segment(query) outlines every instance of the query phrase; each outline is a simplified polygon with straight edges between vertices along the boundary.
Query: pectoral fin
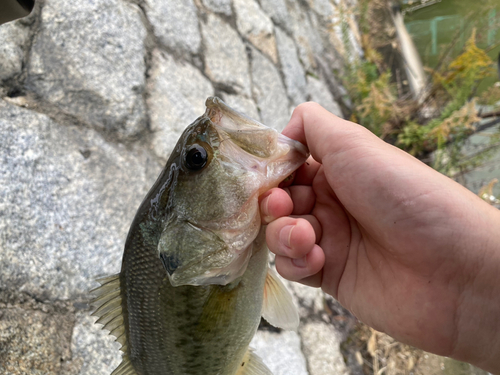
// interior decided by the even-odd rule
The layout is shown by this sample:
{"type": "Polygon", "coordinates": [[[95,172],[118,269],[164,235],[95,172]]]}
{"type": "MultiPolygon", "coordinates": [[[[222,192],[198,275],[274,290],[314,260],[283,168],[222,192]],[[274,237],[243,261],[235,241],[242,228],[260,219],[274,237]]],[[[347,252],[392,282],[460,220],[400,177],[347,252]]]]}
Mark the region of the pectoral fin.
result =
{"type": "Polygon", "coordinates": [[[238,370],[235,375],[273,375],[272,373],[259,357],[249,348],[246,353],[238,370]]]}
{"type": "Polygon", "coordinates": [[[298,312],[291,295],[287,288],[279,278],[275,271],[268,267],[268,271],[265,283],[264,292],[264,296],[262,316],[272,325],[276,327],[288,330],[295,330],[298,328],[299,320],[298,312]]]}

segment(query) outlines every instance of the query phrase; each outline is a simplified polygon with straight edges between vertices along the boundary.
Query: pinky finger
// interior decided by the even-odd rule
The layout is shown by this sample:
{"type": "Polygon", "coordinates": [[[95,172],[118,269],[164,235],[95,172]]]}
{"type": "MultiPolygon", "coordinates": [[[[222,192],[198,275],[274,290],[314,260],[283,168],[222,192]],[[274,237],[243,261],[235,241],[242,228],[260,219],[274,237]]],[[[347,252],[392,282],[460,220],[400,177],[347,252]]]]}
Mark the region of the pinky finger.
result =
{"type": "Polygon", "coordinates": [[[280,275],[289,280],[301,282],[303,280],[319,273],[322,269],[325,263],[325,256],[323,250],[317,245],[314,246],[310,252],[302,258],[294,259],[284,256],[276,255],[275,260],[276,268],[280,275]]]}

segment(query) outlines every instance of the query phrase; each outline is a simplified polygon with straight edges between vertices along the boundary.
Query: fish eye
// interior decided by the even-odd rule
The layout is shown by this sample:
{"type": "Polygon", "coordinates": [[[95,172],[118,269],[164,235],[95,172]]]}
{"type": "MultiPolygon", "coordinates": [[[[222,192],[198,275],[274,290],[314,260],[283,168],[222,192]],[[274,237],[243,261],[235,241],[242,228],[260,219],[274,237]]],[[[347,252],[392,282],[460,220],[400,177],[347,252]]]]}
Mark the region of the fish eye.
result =
{"type": "Polygon", "coordinates": [[[196,144],[194,144],[187,150],[185,158],[185,164],[188,169],[195,171],[201,170],[207,164],[208,156],[207,152],[203,146],[196,144]]]}

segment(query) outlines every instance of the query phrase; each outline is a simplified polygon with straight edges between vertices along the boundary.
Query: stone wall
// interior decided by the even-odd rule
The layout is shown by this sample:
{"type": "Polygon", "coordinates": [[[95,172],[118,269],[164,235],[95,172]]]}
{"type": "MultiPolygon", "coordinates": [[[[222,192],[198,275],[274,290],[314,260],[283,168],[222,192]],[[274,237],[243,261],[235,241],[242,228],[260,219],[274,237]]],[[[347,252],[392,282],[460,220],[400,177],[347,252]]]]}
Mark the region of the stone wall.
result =
{"type": "MultiPolygon", "coordinates": [[[[340,116],[345,92],[333,72],[342,69],[340,33],[338,24],[340,1],[310,0],[103,0],[85,1],[39,0],[30,17],[0,26],[0,343],[0,374],[108,374],[121,361],[116,343],[93,323],[88,306],[88,291],[95,286],[94,277],[119,272],[125,237],[136,209],[161,169],[182,130],[204,111],[205,97],[216,94],[231,105],[268,125],[283,129],[295,105],[308,100],[316,101],[340,116]]],[[[263,327],[255,337],[254,346],[275,374],[342,374],[347,372],[339,351],[340,331],[332,323],[342,309],[318,290],[292,285],[303,317],[299,332],[281,332],[263,327]]]]}

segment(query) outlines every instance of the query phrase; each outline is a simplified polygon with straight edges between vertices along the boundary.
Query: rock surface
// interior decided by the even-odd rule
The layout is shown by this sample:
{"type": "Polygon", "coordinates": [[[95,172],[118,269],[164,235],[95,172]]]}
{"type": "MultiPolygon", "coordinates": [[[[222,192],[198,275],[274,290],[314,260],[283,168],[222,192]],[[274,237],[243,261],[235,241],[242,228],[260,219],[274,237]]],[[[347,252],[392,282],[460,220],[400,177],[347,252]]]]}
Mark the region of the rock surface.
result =
{"type": "Polygon", "coordinates": [[[152,147],[156,154],[165,161],[185,127],[203,113],[205,109],[205,99],[213,94],[214,90],[210,81],[204,77],[200,71],[188,63],[181,61],[177,62],[173,57],[156,49],[153,53],[153,59],[151,73],[151,78],[149,82],[149,94],[148,103],[151,113],[151,128],[153,132],[152,147]]]}
{"type": "Polygon", "coordinates": [[[8,23],[1,27],[0,28],[0,39],[2,42],[0,46],[0,82],[12,79],[17,75],[21,75],[25,56],[25,47],[28,41],[29,33],[30,30],[27,24],[27,20],[19,20],[17,21],[8,23]]]}
{"type": "Polygon", "coordinates": [[[296,47],[292,39],[286,35],[286,33],[277,28],[276,31],[276,35],[278,46],[278,50],[285,82],[288,94],[294,105],[298,105],[306,100],[306,82],[304,69],[299,60],[297,53],[296,47]]]}
{"type": "Polygon", "coordinates": [[[87,312],[77,312],[73,332],[71,343],[71,347],[73,359],[80,366],[79,375],[94,375],[109,374],[121,363],[121,357],[120,344],[114,342],[114,337],[108,335],[108,332],[101,329],[102,325],[94,324],[95,318],[91,317],[87,312]]]}
{"type": "Polygon", "coordinates": [[[265,14],[256,1],[252,0],[233,0],[233,5],[236,12],[236,22],[238,30],[242,36],[248,39],[255,47],[259,49],[271,59],[276,65],[278,56],[277,58],[276,40],[274,35],[273,24],[270,18],[265,14]]]}
{"type": "Polygon", "coordinates": [[[252,58],[251,69],[253,80],[253,95],[263,123],[276,128],[282,130],[290,118],[289,108],[290,104],[278,70],[267,58],[256,49],[252,49],[251,54],[252,58]]]}
{"type": "Polygon", "coordinates": [[[232,13],[231,4],[231,0],[202,0],[203,5],[209,10],[216,13],[221,13],[229,17],[232,13]]]}
{"type": "Polygon", "coordinates": [[[296,332],[288,332],[276,333],[264,330],[257,332],[252,341],[251,346],[256,348],[256,353],[265,363],[274,375],[308,375],[306,360],[302,352],[301,345],[301,338],[296,332]]]}
{"type": "Polygon", "coordinates": [[[0,173],[0,184],[5,187],[0,192],[1,266],[0,284],[9,291],[19,290],[28,292],[39,299],[82,299],[94,285],[93,276],[119,272],[120,253],[131,220],[140,201],[154,180],[147,173],[147,165],[152,162],[141,152],[133,153],[124,146],[107,143],[102,137],[92,129],[64,126],[57,124],[46,116],[8,104],[3,101],[0,105],[0,130],[2,147],[0,151],[0,159],[4,167],[0,173]],[[123,189],[123,180],[127,183],[129,189],[123,189]]]}
{"type": "MultiPolygon", "coordinates": [[[[26,295],[20,295],[13,301],[0,303],[0,374],[32,374],[39,375],[59,373],[76,373],[69,362],[71,358],[71,351],[69,346],[74,318],[72,311],[63,305],[59,304],[48,306],[38,303],[26,295]]],[[[6,293],[2,293],[2,299],[9,299],[6,293]]]]}
{"type": "MultiPolygon", "coordinates": [[[[323,69],[320,62],[343,64],[324,57],[339,55],[323,37],[330,24],[317,14],[325,2],[270,0],[249,1],[233,0],[96,0],[88,2],[39,1],[30,18],[0,26],[0,186],[0,374],[72,374],[97,375],[108,374],[121,362],[118,346],[89,316],[88,291],[96,285],[94,277],[119,272],[125,238],[136,209],[157,176],[183,129],[203,113],[205,97],[215,94],[222,97],[230,105],[266,124],[283,129],[295,105],[311,98],[340,115],[338,89],[332,90],[331,68],[323,69]],[[316,20],[314,25],[300,30],[301,20],[316,20]]],[[[259,331],[252,344],[275,374],[321,374],[332,369],[344,371],[342,358],[338,355],[340,335],[322,314],[322,294],[318,290],[294,288],[303,321],[298,333],[275,330],[259,331]],[[325,350],[327,358],[314,351],[325,350]]]]}
{"type": "Polygon", "coordinates": [[[192,0],[178,1],[146,0],[146,11],[147,17],[153,26],[155,35],[157,36],[161,44],[173,51],[191,54],[197,53],[201,44],[201,38],[195,6],[192,0]]]}
{"type": "Polygon", "coordinates": [[[144,58],[146,30],[141,20],[141,13],[138,7],[119,0],[106,0],[83,2],[76,8],[73,3],[62,0],[47,0],[41,11],[39,28],[35,36],[28,61],[26,89],[62,111],[95,128],[113,133],[122,138],[135,136],[146,127],[146,113],[143,99],[146,67],[144,58]]]}
{"type": "Polygon", "coordinates": [[[223,90],[242,94],[248,97],[250,96],[251,87],[250,76],[248,68],[248,59],[245,46],[239,34],[228,24],[223,20],[215,15],[209,14],[207,18],[207,22],[202,24],[202,33],[204,38],[205,48],[205,73],[217,86],[223,90]],[[233,59],[232,56],[238,56],[238,59],[233,59]]]}

